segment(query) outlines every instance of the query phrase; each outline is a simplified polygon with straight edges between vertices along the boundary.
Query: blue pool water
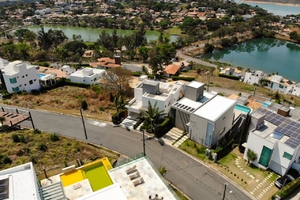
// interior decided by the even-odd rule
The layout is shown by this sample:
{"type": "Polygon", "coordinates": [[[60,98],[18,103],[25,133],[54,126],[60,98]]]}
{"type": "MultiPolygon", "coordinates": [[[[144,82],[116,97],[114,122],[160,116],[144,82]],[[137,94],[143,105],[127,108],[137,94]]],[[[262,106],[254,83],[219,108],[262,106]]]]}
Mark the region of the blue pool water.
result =
{"type": "Polygon", "coordinates": [[[271,105],[273,103],[271,101],[267,101],[263,102],[259,100],[255,99],[255,102],[263,103],[262,104],[263,107],[267,107],[271,105]]]}
{"type": "Polygon", "coordinates": [[[249,107],[238,104],[236,104],[234,109],[245,113],[250,113],[251,112],[251,108],[249,108],[249,107]]]}
{"type": "Polygon", "coordinates": [[[42,73],[38,74],[38,78],[40,79],[46,75],[44,74],[40,74],[42,73]]]}

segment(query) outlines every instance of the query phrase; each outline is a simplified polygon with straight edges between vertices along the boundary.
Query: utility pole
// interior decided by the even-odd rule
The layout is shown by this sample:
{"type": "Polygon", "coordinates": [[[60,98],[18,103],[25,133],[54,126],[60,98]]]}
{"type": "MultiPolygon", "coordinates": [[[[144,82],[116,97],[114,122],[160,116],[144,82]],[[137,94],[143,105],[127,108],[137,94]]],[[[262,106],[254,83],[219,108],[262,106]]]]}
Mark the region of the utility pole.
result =
{"type": "Polygon", "coordinates": [[[145,145],[145,134],[143,129],[143,152],[144,156],[146,156],[145,145]]]}
{"type": "Polygon", "coordinates": [[[82,112],[82,108],[81,107],[80,111],[82,122],[84,130],[85,137],[86,143],[88,143],[87,138],[88,140],[87,136],[85,124],[82,112]]]}
{"type": "Polygon", "coordinates": [[[226,190],[228,185],[229,184],[225,183],[224,188],[223,196],[222,200],[226,200],[225,199],[226,190]]]}

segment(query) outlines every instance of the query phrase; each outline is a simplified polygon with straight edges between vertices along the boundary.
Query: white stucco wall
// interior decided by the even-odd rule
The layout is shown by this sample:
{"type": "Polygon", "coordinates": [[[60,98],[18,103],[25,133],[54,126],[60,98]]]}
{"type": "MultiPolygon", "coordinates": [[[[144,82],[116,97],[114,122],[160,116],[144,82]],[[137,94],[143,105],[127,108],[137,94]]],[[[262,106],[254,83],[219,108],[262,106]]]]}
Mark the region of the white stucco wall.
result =
{"type": "Polygon", "coordinates": [[[207,128],[208,121],[194,114],[191,114],[190,117],[190,127],[189,129],[190,139],[200,144],[205,145],[206,132],[207,128]]]}
{"type": "Polygon", "coordinates": [[[256,83],[257,84],[259,83],[259,79],[261,78],[257,77],[259,76],[253,75],[252,76],[253,72],[246,72],[245,75],[244,82],[250,84],[254,85],[252,84],[256,83]]]}

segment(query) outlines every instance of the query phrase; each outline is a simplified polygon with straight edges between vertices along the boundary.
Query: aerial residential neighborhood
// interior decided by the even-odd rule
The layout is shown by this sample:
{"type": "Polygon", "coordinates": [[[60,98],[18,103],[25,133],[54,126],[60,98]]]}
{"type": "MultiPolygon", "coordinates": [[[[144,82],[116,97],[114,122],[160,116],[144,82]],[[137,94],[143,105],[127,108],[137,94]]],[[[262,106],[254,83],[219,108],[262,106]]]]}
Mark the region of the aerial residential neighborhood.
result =
{"type": "Polygon", "coordinates": [[[293,10],[299,3],[274,5],[267,3],[235,1],[191,1],[187,0],[127,1],[112,0],[82,1],[13,1],[0,1],[0,139],[0,199],[33,200],[97,200],[102,199],[123,200],[127,199],[138,200],[142,199],[157,200],[189,199],[268,200],[290,199],[295,200],[300,198],[300,84],[299,73],[300,14],[293,10]]]}

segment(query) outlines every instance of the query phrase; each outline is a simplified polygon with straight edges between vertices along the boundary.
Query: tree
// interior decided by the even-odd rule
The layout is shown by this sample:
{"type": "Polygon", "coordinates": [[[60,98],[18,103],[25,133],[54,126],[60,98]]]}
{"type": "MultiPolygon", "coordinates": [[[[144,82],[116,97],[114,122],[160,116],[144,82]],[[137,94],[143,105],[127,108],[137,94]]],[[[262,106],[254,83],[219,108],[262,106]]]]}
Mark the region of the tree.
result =
{"type": "Polygon", "coordinates": [[[120,110],[124,110],[125,108],[126,103],[124,103],[124,99],[123,99],[122,95],[118,94],[114,99],[114,103],[117,110],[118,119],[119,121],[119,114],[120,110]]]}
{"type": "Polygon", "coordinates": [[[74,55],[78,54],[81,57],[84,53],[87,48],[87,46],[84,42],[75,40],[76,41],[72,41],[65,44],[64,47],[66,50],[74,55]]]}
{"type": "Polygon", "coordinates": [[[23,43],[25,39],[24,38],[26,33],[30,31],[27,29],[19,29],[15,31],[14,34],[16,38],[17,36],[18,41],[21,43],[23,43]]]}
{"type": "Polygon", "coordinates": [[[212,53],[214,49],[214,45],[207,43],[206,43],[204,47],[204,52],[207,53],[212,53]]]}
{"type": "Polygon", "coordinates": [[[106,84],[113,86],[117,89],[117,93],[120,94],[122,94],[126,92],[126,90],[129,86],[129,81],[131,78],[131,72],[120,67],[116,67],[118,68],[113,68],[107,71],[103,77],[103,81],[104,80],[106,84]]]}
{"type": "Polygon", "coordinates": [[[248,163],[251,163],[257,159],[257,154],[253,151],[250,149],[248,149],[247,153],[248,163]]]}
{"type": "Polygon", "coordinates": [[[157,100],[155,103],[153,107],[152,106],[151,102],[149,100],[148,102],[148,108],[145,112],[145,110],[141,110],[142,114],[143,112],[143,117],[145,118],[145,122],[150,126],[152,134],[153,132],[154,134],[154,124],[159,117],[160,116],[163,114],[164,110],[159,111],[159,108],[155,106],[157,106],[157,100]]]}
{"type": "Polygon", "coordinates": [[[143,61],[144,62],[146,62],[148,60],[149,54],[150,49],[144,46],[142,46],[138,48],[139,54],[141,58],[143,61]]]}

